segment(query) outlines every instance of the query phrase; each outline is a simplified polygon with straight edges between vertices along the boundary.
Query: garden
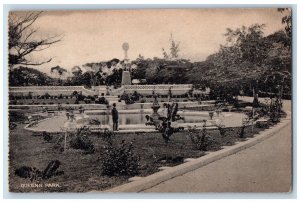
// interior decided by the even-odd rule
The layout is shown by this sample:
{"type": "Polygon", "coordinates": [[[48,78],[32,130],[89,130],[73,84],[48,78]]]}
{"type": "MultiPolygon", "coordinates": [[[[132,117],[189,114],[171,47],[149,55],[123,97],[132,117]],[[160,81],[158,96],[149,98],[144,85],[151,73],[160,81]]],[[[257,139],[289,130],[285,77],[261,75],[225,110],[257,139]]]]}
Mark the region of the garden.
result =
{"type": "Polygon", "coordinates": [[[11,122],[17,124],[10,130],[10,150],[9,154],[10,164],[9,170],[10,176],[10,191],[17,192],[41,191],[54,192],[85,192],[93,190],[106,190],[119,185],[129,182],[128,178],[136,176],[143,177],[159,171],[159,168],[165,166],[174,166],[184,163],[185,159],[190,158],[197,158],[203,156],[211,151],[216,151],[221,149],[225,146],[233,145],[237,142],[244,141],[258,133],[276,124],[284,114],[278,110],[279,106],[274,103],[270,106],[261,107],[257,114],[262,113],[264,108],[270,108],[269,119],[267,123],[262,124],[250,125],[246,122],[243,126],[227,128],[219,125],[215,128],[209,128],[204,125],[202,129],[197,129],[190,127],[184,131],[175,129],[167,130],[171,123],[180,118],[175,114],[168,116],[169,118],[162,119],[160,126],[156,125],[159,131],[148,133],[117,133],[107,130],[99,132],[91,132],[88,127],[83,127],[74,132],[67,137],[66,148],[64,148],[64,133],[31,132],[24,130],[25,124],[25,116],[21,113],[16,116],[12,117],[11,122]],[[46,184],[59,183],[58,187],[40,187],[32,188],[20,187],[19,185],[29,183],[48,185],[46,184]]]}

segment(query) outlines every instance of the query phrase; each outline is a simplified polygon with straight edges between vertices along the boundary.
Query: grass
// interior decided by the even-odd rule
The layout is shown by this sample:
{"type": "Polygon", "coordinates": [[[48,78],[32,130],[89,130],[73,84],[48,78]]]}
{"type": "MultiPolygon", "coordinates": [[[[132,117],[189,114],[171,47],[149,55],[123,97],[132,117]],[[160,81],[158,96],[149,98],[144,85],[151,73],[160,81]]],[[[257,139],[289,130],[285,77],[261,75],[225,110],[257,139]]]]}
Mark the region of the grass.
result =
{"type": "MultiPolygon", "coordinates": [[[[95,146],[95,153],[91,154],[86,154],[81,150],[77,150],[69,148],[66,152],[62,152],[56,147],[55,142],[60,134],[55,134],[53,141],[49,142],[44,141],[42,136],[37,136],[23,129],[24,125],[19,123],[17,127],[10,132],[9,141],[9,182],[11,192],[85,192],[93,190],[105,190],[127,182],[129,177],[123,176],[113,177],[101,176],[101,157],[103,153],[105,142],[96,134],[89,136],[95,146]],[[62,163],[59,169],[64,171],[63,175],[54,177],[48,180],[44,180],[40,183],[59,183],[60,188],[22,188],[20,184],[31,183],[30,180],[19,177],[14,174],[15,169],[25,166],[34,167],[43,170],[51,160],[57,159],[62,163]]],[[[135,139],[134,150],[140,157],[140,163],[139,176],[146,176],[157,172],[159,167],[164,166],[172,166],[181,164],[184,158],[196,158],[205,155],[205,152],[197,150],[194,146],[186,132],[180,132],[172,135],[170,143],[166,145],[160,133],[141,133],[115,134],[115,141],[119,143],[123,140],[128,141],[135,139]]],[[[245,140],[245,138],[239,138],[238,133],[240,129],[236,128],[229,131],[222,137],[218,130],[214,130],[208,131],[213,140],[213,144],[209,145],[207,150],[212,151],[220,150],[223,146],[232,145],[236,142],[245,140]]],[[[256,128],[252,131],[250,126],[245,129],[245,137],[252,137],[254,134],[263,129],[256,128]]],[[[60,143],[61,147],[64,144],[60,143]]]]}

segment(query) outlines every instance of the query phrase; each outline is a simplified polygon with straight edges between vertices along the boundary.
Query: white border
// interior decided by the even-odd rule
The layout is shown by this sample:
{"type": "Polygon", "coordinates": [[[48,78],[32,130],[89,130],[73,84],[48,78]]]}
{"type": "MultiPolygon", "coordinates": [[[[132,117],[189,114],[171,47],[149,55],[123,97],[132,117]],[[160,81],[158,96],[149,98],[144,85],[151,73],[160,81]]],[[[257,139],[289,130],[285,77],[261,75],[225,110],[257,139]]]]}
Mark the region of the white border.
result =
{"type": "MultiPolygon", "coordinates": [[[[126,4],[147,4],[146,7],[173,7],[176,3],[178,7],[183,6],[181,7],[189,6],[186,4],[205,3],[204,7],[210,7],[214,4],[229,5],[235,4],[237,6],[243,4],[247,4],[248,7],[257,7],[258,5],[275,4],[298,4],[297,0],[264,0],[242,1],[235,0],[235,1],[230,0],[224,1],[220,0],[202,1],[197,2],[192,0],[171,0],[172,5],[165,5],[171,2],[167,0],[145,0],[141,2],[140,0],[127,0],[126,4]],[[165,4],[163,5],[152,5],[154,4],[165,4]]],[[[41,2],[40,0],[29,0],[25,2],[24,0],[3,0],[1,11],[1,25],[2,30],[1,35],[1,44],[3,44],[3,4],[21,4],[31,6],[27,4],[41,4],[45,6],[45,4],[64,4],[65,6],[65,1],[57,0],[45,0],[41,2]]],[[[71,4],[95,4],[100,3],[105,4],[110,7],[113,7],[113,4],[121,4],[125,7],[130,7],[130,5],[125,5],[123,1],[119,0],[108,0],[99,2],[94,0],[85,0],[81,1],[77,0],[73,0],[71,4]]],[[[133,195],[118,196],[117,194],[114,194],[115,198],[149,198],[149,195],[145,197],[133,195]]],[[[296,202],[296,199],[290,200],[282,200],[262,199],[261,202],[266,202],[291,201],[296,202]]],[[[5,108],[3,101],[3,96],[4,92],[0,91],[1,102],[0,104],[2,107],[2,115],[4,115],[5,108]]],[[[171,195],[166,194],[165,196],[158,195],[150,197],[150,198],[175,198],[171,195]]],[[[295,108],[299,104],[297,99],[297,103],[294,103],[293,112],[297,114],[297,115],[294,115],[294,122],[296,117],[298,117],[298,113],[295,108]]],[[[3,126],[3,121],[7,118],[1,117],[0,124],[0,128],[2,129],[7,126],[3,126]]],[[[228,195],[224,194],[222,198],[236,198],[236,195],[228,195]]],[[[1,167],[3,168],[3,151],[1,150],[1,167]]],[[[293,96],[297,95],[295,89],[298,89],[298,83],[297,86],[293,86],[294,89],[293,96]]],[[[236,199],[236,200],[226,199],[225,202],[230,202],[241,201],[236,199]]],[[[293,44],[294,52],[298,46],[299,41],[297,39],[297,45],[293,44]]],[[[3,71],[0,71],[1,77],[5,80],[7,76],[3,75],[3,71]]],[[[48,195],[40,194],[39,198],[47,198],[48,195]]],[[[176,198],[188,198],[186,195],[177,196],[176,194],[176,198]]],[[[201,198],[214,198],[214,195],[205,196],[201,198]]],[[[142,201],[137,199],[133,200],[127,199],[127,201],[133,202],[138,201],[142,201]]],[[[3,51],[6,46],[2,46],[1,52],[1,56],[3,56],[3,51]]],[[[27,202],[38,201],[28,199],[26,200],[21,200],[27,202]]],[[[270,194],[269,197],[279,198],[276,195],[270,194]]],[[[3,186],[1,183],[0,189],[1,195],[3,190],[3,186]]],[[[3,183],[2,177],[7,178],[3,176],[3,169],[1,177],[0,175],[0,179],[3,183]]],[[[213,199],[204,200],[210,202],[216,201],[213,199]]],[[[294,28],[299,26],[299,19],[297,25],[293,24],[294,28]]],[[[300,191],[298,186],[295,192],[296,194],[300,191]]],[[[77,195],[77,199],[71,201],[81,201],[77,195]]],[[[299,141],[300,139],[297,139],[297,146],[300,146],[299,141]]],[[[244,198],[254,198],[249,195],[246,197],[241,197],[244,198]]],[[[1,64],[3,64],[3,57],[0,58],[1,64]]],[[[254,200],[248,199],[245,202],[251,202],[254,200]]],[[[298,126],[298,119],[296,124],[295,122],[293,126],[298,126]]],[[[298,77],[299,71],[297,71],[297,75],[294,75],[294,77],[298,77]]],[[[144,201],[151,202],[154,200],[141,200],[144,201]]],[[[297,163],[299,163],[299,156],[297,156],[297,163]]],[[[66,198],[75,198],[71,195],[66,198]]],[[[199,200],[188,200],[191,201],[195,201],[199,202],[199,200]]],[[[299,182],[299,177],[295,181],[299,182]]],[[[297,68],[295,63],[294,70],[297,68]]],[[[192,194],[190,198],[194,198],[192,194]]],[[[300,58],[299,57],[294,55],[294,57],[300,58]]],[[[54,200],[49,199],[49,202],[54,200]]],[[[177,201],[175,200],[171,200],[172,202],[177,201]]],[[[4,90],[5,86],[1,88],[4,90]]],[[[91,197],[94,198],[100,198],[99,197],[91,197]]],[[[100,201],[94,199],[93,201],[100,201]]],[[[295,102],[296,98],[294,98],[294,102],[295,102]]],[[[219,198],[216,195],[215,198],[219,198]]],[[[113,198],[111,197],[105,197],[108,198],[113,198]]],[[[4,140],[2,138],[1,142],[4,140]]],[[[64,202],[66,200],[61,200],[64,202]]],[[[182,200],[177,200],[178,202],[182,200]]],[[[295,6],[298,8],[298,5],[295,6]]],[[[163,200],[164,202],[167,200],[163,200]]]]}

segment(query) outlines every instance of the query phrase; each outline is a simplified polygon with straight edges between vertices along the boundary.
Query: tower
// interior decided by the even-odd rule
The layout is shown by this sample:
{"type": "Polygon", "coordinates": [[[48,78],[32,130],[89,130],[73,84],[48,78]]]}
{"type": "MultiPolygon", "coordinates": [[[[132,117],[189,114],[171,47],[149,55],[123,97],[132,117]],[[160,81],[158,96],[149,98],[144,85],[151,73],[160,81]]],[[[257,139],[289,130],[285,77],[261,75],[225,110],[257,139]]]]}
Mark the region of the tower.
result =
{"type": "Polygon", "coordinates": [[[121,85],[131,85],[131,78],[130,71],[128,71],[129,67],[128,66],[129,61],[127,53],[129,48],[129,44],[126,42],[122,44],[122,48],[124,51],[124,69],[122,73],[122,80],[121,85]]]}

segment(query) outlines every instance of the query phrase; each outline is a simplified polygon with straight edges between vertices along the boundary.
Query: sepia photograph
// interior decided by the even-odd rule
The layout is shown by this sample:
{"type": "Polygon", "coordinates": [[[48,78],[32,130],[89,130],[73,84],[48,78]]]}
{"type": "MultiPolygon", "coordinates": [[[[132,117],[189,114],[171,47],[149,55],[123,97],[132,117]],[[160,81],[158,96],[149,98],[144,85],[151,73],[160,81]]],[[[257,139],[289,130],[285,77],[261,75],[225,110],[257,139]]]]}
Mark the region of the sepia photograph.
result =
{"type": "Polygon", "coordinates": [[[8,115],[9,132],[8,163],[8,186],[11,193],[71,192],[90,193],[233,193],[289,193],[293,191],[292,126],[292,12],[292,7],[238,8],[215,8],[140,9],[52,10],[10,10],[7,19],[7,29],[8,115]]]}

